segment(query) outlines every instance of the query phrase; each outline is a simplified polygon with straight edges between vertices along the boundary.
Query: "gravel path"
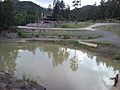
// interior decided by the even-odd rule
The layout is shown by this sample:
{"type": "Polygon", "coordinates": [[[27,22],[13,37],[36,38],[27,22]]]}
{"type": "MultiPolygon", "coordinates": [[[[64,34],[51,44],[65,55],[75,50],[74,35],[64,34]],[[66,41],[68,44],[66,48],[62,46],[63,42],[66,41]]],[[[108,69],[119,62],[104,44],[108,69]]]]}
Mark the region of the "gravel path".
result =
{"type": "Polygon", "coordinates": [[[96,39],[86,40],[83,41],[94,42],[100,42],[113,44],[119,47],[120,47],[120,38],[116,33],[108,31],[100,30],[99,30],[92,28],[98,26],[111,25],[120,25],[120,23],[97,23],[95,24],[90,26],[82,29],[86,30],[90,30],[95,32],[103,36],[96,39]]]}

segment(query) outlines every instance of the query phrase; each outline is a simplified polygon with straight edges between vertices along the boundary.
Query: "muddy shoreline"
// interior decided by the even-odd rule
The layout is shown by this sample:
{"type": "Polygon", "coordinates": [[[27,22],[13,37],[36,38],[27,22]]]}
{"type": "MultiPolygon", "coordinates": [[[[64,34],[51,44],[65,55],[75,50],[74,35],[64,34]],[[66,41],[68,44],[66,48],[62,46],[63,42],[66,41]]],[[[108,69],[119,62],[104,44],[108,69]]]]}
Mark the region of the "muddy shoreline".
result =
{"type": "Polygon", "coordinates": [[[30,81],[26,80],[16,79],[18,78],[11,76],[9,73],[2,71],[0,73],[0,90],[46,90],[46,88],[37,84],[38,83],[34,83],[30,81]]]}

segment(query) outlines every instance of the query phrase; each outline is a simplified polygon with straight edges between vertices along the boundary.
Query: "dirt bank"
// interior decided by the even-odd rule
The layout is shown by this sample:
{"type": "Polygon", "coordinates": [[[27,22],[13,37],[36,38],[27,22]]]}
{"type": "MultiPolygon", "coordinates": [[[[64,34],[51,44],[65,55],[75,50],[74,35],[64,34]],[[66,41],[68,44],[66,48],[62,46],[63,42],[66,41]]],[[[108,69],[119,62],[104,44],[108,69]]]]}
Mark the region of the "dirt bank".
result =
{"type": "Polygon", "coordinates": [[[44,88],[44,87],[30,81],[17,79],[16,77],[13,77],[9,74],[5,72],[1,71],[0,74],[0,90],[46,90],[46,88],[44,88]]]}

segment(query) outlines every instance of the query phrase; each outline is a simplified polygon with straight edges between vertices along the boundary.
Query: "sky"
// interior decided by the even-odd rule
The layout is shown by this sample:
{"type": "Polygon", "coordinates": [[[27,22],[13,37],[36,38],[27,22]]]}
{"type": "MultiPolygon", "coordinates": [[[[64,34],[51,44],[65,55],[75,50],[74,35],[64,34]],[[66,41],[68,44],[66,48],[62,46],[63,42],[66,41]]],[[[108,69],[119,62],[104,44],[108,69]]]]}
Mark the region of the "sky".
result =
{"type": "MultiPolygon", "coordinates": [[[[49,4],[53,5],[53,0],[19,0],[22,1],[31,1],[43,7],[48,8],[49,4]]],[[[81,7],[87,5],[94,5],[96,1],[97,6],[98,5],[99,5],[101,0],[81,0],[81,7]]],[[[74,0],[64,0],[65,3],[70,5],[71,9],[75,8],[72,6],[72,1],[74,0]]]]}

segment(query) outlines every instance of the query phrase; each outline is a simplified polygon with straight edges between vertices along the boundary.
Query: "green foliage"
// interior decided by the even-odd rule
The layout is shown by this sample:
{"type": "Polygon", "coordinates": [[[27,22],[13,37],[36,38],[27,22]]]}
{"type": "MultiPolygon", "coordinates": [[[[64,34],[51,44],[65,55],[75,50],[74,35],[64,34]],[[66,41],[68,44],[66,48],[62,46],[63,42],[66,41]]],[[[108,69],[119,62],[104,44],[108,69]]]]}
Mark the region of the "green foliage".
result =
{"type": "Polygon", "coordinates": [[[30,36],[30,34],[29,33],[19,32],[18,30],[18,33],[19,37],[24,38],[26,38],[30,36]]]}
{"type": "Polygon", "coordinates": [[[64,24],[63,23],[62,28],[80,28],[80,25],[76,24],[64,24]]]}
{"type": "Polygon", "coordinates": [[[86,27],[92,25],[92,23],[87,23],[89,22],[81,23],[83,22],[76,24],[72,23],[68,23],[62,24],[57,25],[56,27],[61,28],[81,28],[86,27]]]}
{"type": "Polygon", "coordinates": [[[26,1],[21,2],[17,0],[16,1],[12,0],[7,0],[0,2],[0,23],[3,24],[5,25],[3,26],[8,26],[8,27],[10,26],[25,25],[29,23],[35,22],[39,17],[40,20],[41,16],[41,12],[46,11],[46,10],[41,7],[37,5],[32,2],[26,1]]]}
{"type": "Polygon", "coordinates": [[[34,84],[37,84],[37,81],[33,80],[30,75],[28,76],[25,74],[23,74],[23,80],[28,81],[34,84]]]}
{"type": "Polygon", "coordinates": [[[115,60],[120,60],[120,55],[116,55],[112,58],[115,60]]]}
{"type": "MultiPolygon", "coordinates": [[[[0,3],[0,23],[4,26],[10,26],[25,25],[29,23],[33,23],[39,19],[41,19],[41,13],[47,13],[47,11],[49,11],[51,16],[51,12],[54,12],[52,14],[53,18],[55,18],[59,20],[68,21],[82,21],[93,20],[95,21],[99,19],[102,20],[112,18],[118,18],[116,19],[120,20],[120,0],[109,0],[105,2],[103,1],[105,0],[101,0],[101,5],[97,6],[95,5],[97,4],[85,6],[81,8],[79,8],[77,7],[81,4],[79,0],[73,2],[75,9],[71,11],[69,5],[66,5],[63,0],[62,1],[56,0],[54,0],[54,6],[53,11],[50,11],[53,9],[49,8],[49,10],[43,8],[37,5],[32,2],[28,1],[25,1],[21,2],[17,0],[6,0],[1,2],[0,3]]],[[[68,26],[64,25],[63,28],[65,27],[66,28],[68,26]]],[[[47,15],[49,15],[48,13],[47,15]]]]}
{"type": "MultiPolygon", "coordinates": [[[[79,21],[84,21],[91,20],[95,21],[100,19],[101,20],[110,19],[108,18],[112,19],[110,18],[115,18],[119,20],[120,20],[120,0],[109,0],[106,2],[103,0],[101,0],[101,5],[97,6],[95,5],[97,4],[92,5],[88,5],[81,8],[76,8],[69,13],[71,13],[70,16],[71,17],[70,20],[75,21],[76,21],[76,19],[79,21]]],[[[76,5],[78,5],[77,3],[76,5]]],[[[75,2],[74,3],[75,5],[75,2]]]]}
{"type": "Polygon", "coordinates": [[[75,14],[76,25],[78,22],[78,11],[77,10],[80,5],[81,7],[81,0],[74,0],[73,3],[73,7],[74,5],[76,16],[75,14]]]}
{"type": "Polygon", "coordinates": [[[59,0],[55,3],[54,4],[53,12],[52,16],[57,19],[59,20],[68,21],[69,21],[70,15],[70,9],[69,5],[65,5],[64,1],[63,0],[60,2],[59,0]]]}
{"type": "Polygon", "coordinates": [[[59,19],[61,19],[61,13],[59,5],[59,3],[56,3],[56,4],[53,10],[53,17],[59,19]]]}
{"type": "Polygon", "coordinates": [[[13,25],[14,19],[13,15],[14,17],[12,4],[10,0],[5,0],[4,2],[0,2],[0,23],[8,27],[12,25],[13,25]]]}
{"type": "Polygon", "coordinates": [[[26,25],[26,24],[35,22],[36,20],[41,18],[41,12],[45,11],[46,10],[41,7],[37,5],[32,2],[28,1],[25,1],[16,3],[13,4],[14,8],[14,12],[15,16],[14,15],[16,22],[15,24],[18,25],[26,25]]]}

